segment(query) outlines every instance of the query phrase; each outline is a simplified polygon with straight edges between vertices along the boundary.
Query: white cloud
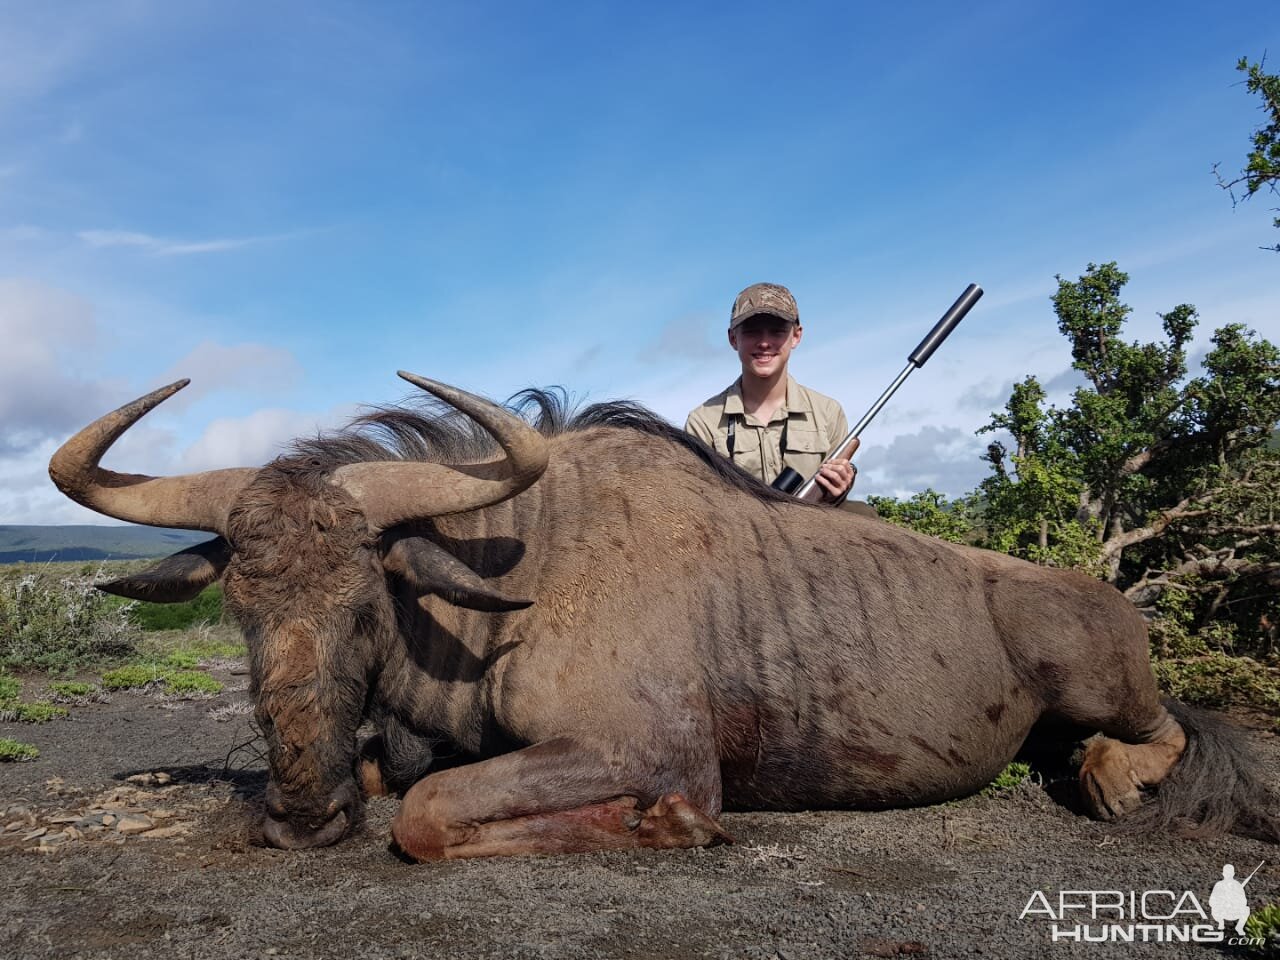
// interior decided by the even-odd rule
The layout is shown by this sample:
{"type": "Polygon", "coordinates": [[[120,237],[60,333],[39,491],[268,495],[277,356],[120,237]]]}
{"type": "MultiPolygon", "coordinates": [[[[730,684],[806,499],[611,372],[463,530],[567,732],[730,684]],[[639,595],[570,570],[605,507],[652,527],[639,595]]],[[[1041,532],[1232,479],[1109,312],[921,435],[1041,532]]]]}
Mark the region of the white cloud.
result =
{"type": "Polygon", "coordinates": [[[74,357],[91,351],[102,342],[90,303],[66,292],[29,281],[0,279],[0,340],[6,347],[0,354],[0,452],[31,449],[42,437],[63,432],[116,405],[121,395],[119,383],[76,376],[74,357]]]}
{"type": "Polygon", "coordinates": [[[355,410],[351,407],[339,407],[320,414],[277,408],[261,409],[243,417],[217,419],[210,423],[199,438],[180,455],[176,471],[185,473],[230,467],[263,465],[284,452],[289,442],[297,437],[312,436],[345,422],[355,410]]]}
{"type": "Polygon", "coordinates": [[[903,497],[930,488],[954,497],[971,491],[986,476],[987,470],[980,457],[988,441],[960,428],[925,426],[916,432],[896,435],[886,446],[872,446],[858,452],[854,460],[863,466],[856,489],[858,495],[876,494],[903,497]]]}
{"type": "Polygon", "coordinates": [[[292,353],[286,349],[253,342],[230,345],[225,345],[206,340],[175,362],[160,376],[152,382],[155,387],[188,377],[193,383],[168,402],[170,410],[179,409],[202,397],[219,390],[231,390],[243,393],[278,394],[294,386],[301,376],[301,367],[292,353]]]}
{"type": "Polygon", "coordinates": [[[124,247],[140,249],[157,256],[181,256],[197,254],[225,252],[282,239],[285,235],[266,235],[196,241],[175,241],[145,233],[133,231],[92,229],[79,231],[76,236],[90,247],[100,249],[124,247]]]}

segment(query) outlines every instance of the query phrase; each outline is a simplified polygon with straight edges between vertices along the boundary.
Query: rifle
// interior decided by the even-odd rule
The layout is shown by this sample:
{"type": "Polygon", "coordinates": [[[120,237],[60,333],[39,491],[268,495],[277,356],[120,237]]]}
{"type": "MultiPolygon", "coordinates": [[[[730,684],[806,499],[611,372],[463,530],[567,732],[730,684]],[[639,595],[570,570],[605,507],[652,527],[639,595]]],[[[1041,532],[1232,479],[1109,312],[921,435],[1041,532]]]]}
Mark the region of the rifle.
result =
{"type": "MultiPolygon", "coordinates": [[[[849,459],[857,448],[860,434],[912,372],[923,365],[983,295],[983,288],[971,283],[912,352],[909,356],[907,365],[880,397],[855,425],[824,463],[837,459],[849,459]]],[[[820,501],[824,492],[813,476],[806,480],[794,469],[787,466],[771,485],[776,489],[793,494],[799,499],[815,503],[820,501]]]]}

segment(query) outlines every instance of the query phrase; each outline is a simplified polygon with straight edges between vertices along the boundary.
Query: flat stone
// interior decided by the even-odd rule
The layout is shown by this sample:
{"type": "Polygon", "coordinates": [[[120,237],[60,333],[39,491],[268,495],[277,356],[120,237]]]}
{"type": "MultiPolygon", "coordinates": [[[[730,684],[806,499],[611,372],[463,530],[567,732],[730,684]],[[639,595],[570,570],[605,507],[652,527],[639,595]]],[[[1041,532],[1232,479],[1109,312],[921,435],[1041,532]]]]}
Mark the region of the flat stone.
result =
{"type": "Polygon", "coordinates": [[[6,824],[4,828],[5,832],[11,832],[23,829],[27,825],[25,821],[19,820],[15,820],[6,824]]]}
{"type": "Polygon", "coordinates": [[[67,842],[70,838],[63,833],[56,833],[54,834],[46,834],[40,838],[40,845],[43,846],[55,845],[67,842]]]}
{"type": "Polygon", "coordinates": [[[175,824],[170,826],[158,827],[141,834],[146,838],[161,839],[172,838],[184,836],[188,833],[188,827],[184,824],[175,824]]]}
{"type": "Polygon", "coordinates": [[[47,828],[41,827],[30,832],[23,837],[23,841],[29,841],[44,836],[47,832],[47,828]]]}
{"type": "Polygon", "coordinates": [[[117,822],[118,818],[115,814],[110,813],[106,813],[101,816],[101,822],[103,826],[112,826],[117,822]]]}
{"type": "Polygon", "coordinates": [[[149,817],[141,815],[123,817],[116,826],[116,830],[123,835],[139,834],[154,828],[154,823],[149,817]]]}
{"type": "Polygon", "coordinates": [[[169,808],[161,808],[157,807],[146,812],[153,819],[169,819],[176,815],[174,810],[169,808]]]}
{"type": "Polygon", "coordinates": [[[158,771],[154,773],[154,779],[156,783],[161,785],[168,784],[172,781],[172,777],[169,773],[162,771],[158,771]]]}
{"type": "Polygon", "coordinates": [[[64,814],[48,818],[48,822],[52,824],[58,824],[73,823],[82,818],[77,814],[64,814]]]}

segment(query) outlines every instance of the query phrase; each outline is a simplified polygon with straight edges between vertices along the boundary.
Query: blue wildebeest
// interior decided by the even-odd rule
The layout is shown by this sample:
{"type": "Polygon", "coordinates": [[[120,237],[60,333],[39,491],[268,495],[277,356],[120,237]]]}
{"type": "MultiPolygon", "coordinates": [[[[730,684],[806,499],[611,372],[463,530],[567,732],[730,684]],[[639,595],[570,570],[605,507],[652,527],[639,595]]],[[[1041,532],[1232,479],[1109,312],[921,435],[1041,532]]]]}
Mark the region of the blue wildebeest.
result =
{"type": "Polygon", "coordinates": [[[266,467],[159,478],[113,473],[98,466],[103,453],[136,420],[187,383],[174,383],[99,419],[67,442],[51,460],[50,475],[69,497],[104,514],[139,523],[211,531],[218,537],[103,588],[124,596],[163,602],[187,599],[218,577],[248,645],[255,711],[270,749],[263,837],[280,848],[312,847],[339,841],[357,820],[362,792],[406,791],[392,831],[400,850],[413,859],[703,845],[727,838],[715,820],[722,809],[876,808],[931,803],[973,792],[1004,768],[1041,720],[1101,732],[1088,745],[1080,775],[1086,805],[1099,818],[1135,817],[1277,837],[1276,825],[1234,742],[1156,694],[1143,620],[1115,589],[1087,577],[939,541],[876,520],[798,503],[759,484],[665,422],[630,404],[599,404],[570,420],[550,394],[526,396],[538,423],[452,387],[404,375],[454,409],[428,415],[400,408],[377,411],[336,436],[304,441],[266,467]],[[359,747],[356,728],[368,717],[381,732],[359,747]]]}

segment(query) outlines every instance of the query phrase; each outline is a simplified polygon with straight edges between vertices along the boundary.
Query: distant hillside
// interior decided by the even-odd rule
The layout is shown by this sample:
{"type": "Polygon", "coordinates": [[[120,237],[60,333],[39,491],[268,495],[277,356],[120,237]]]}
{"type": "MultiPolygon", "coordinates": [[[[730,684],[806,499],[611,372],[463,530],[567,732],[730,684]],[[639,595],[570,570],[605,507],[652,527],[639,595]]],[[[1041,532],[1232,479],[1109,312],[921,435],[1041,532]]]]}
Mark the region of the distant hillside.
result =
{"type": "Polygon", "coordinates": [[[83,561],[161,557],[211,538],[210,533],[132,526],[64,525],[60,526],[26,525],[0,525],[0,564],[23,562],[67,561],[83,561]]]}

